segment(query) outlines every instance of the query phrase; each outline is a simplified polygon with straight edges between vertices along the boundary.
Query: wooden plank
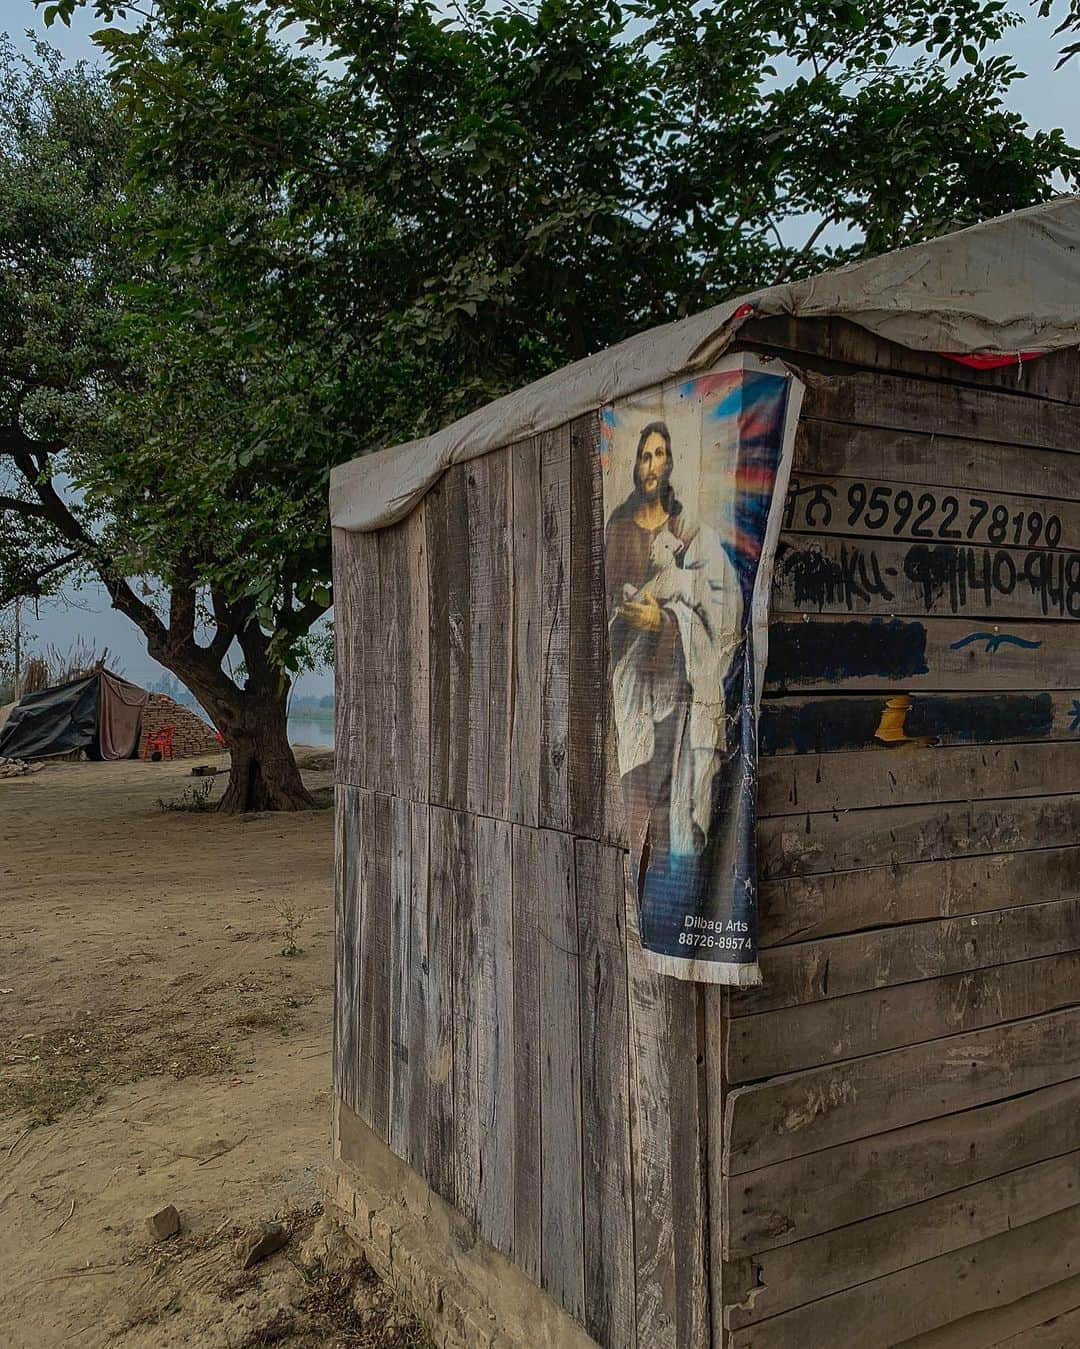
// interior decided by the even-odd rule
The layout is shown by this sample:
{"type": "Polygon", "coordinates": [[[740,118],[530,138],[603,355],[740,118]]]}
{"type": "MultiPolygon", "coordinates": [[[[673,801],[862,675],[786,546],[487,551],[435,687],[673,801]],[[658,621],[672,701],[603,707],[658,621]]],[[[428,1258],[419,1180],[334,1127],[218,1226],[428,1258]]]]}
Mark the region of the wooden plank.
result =
{"type": "Polygon", "coordinates": [[[893,749],[822,755],[788,756],[763,760],[759,767],[759,814],[763,817],[832,810],[842,810],[978,799],[1045,795],[1080,785],[1080,738],[1072,741],[990,747],[933,748],[908,745],[893,749]]]}
{"type": "Polygon", "coordinates": [[[603,743],[608,697],[607,615],[605,611],[603,489],[599,453],[599,416],[592,412],[571,424],[571,504],[568,788],[572,831],[579,837],[600,838],[604,830],[605,748],[603,743]]]}
{"type": "Polygon", "coordinates": [[[463,466],[469,526],[467,551],[469,628],[468,639],[468,710],[466,719],[458,724],[458,732],[467,745],[466,807],[473,814],[489,814],[488,785],[490,740],[492,631],[501,618],[493,600],[493,555],[494,545],[490,493],[492,455],[485,455],[463,466]]]}
{"type": "Polygon", "coordinates": [[[953,803],[777,817],[758,821],[760,875],[767,878],[924,861],[949,857],[1031,849],[1068,843],[1080,834],[1080,795],[1055,796],[953,803]]]}
{"type": "Polygon", "coordinates": [[[380,656],[379,680],[382,688],[383,723],[377,733],[381,757],[380,791],[400,797],[408,796],[408,773],[410,767],[408,689],[408,653],[406,648],[409,622],[407,541],[404,526],[400,524],[378,532],[380,592],[380,622],[378,636],[380,656]]]}
{"type": "Polygon", "coordinates": [[[368,806],[373,834],[365,902],[367,945],[365,969],[371,990],[371,1020],[361,1029],[369,1045],[371,1090],[368,1124],[385,1142],[389,1133],[390,1072],[390,1005],[393,938],[392,925],[391,860],[393,842],[392,797],[374,793],[368,806]]]}
{"type": "Polygon", "coordinates": [[[410,1020],[411,1008],[410,985],[413,963],[412,940],[414,931],[411,919],[412,881],[412,840],[411,819],[413,807],[409,801],[394,797],[390,804],[390,942],[387,975],[389,983],[389,1097],[387,1142],[396,1155],[407,1160],[409,1155],[410,1065],[410,1020]]]}
{"type": "MultiPolygon", "coordinates": [[[[962,487],[951,484],[942,487],[862,476],[857,463],[851,463],[852,477],[804,473],[791,475],[782,524],[785,531],[867,538],[905,539],[935,543],[960,543],[998,548],[1061,548],[1071,550],[1080,547],[1080,501],[1041,498],[1030,494],[983,492],[977,484],[962,487]]],[[[1073,465],[1072,492],[1080,494],[1080,471],[1073,465]]]]}
{"type": "Polygon", "coordinates": [[[881,1344],[896,1344],[973,1312],[1004,1304],[1075,1274],[1080,1263],[1080,1207],[1072,1207],[937,1258],[820,1300],[731,1334],[731,1349],[779,1349],[828,1342],[830,1349],[863,1349],[871,1335],[881,1344]]]}
{"type": "Polygon", "coordinates": [[[360,575],[352,545],[353,535],[336,528],[332,530],[333,591],[337,607],[337,620],[334,625],[334,657],[335,679],[339,694],[334,703],[335,778],[338,782],[363,784],[366,773],[366,700],[355,695],[363,686],[362,616],[360,575]]]}
{"type": "Polygon", "coordinates": [[[991,369],[978,369],[929,352],[915,352],[893,343],[886,343],[860,324],[834,318],[828,320],[830,356],[836,360],[867,364],[884,361],[890,369],[909,370],[917,360],[931,378],[957,383],[999,387],[1015,396],[1037,397],[1072,403],[1080,402],[1080,368],[1075,349],[1046,353],[1032,360],[1014,361],[991,369]],[[871,347],[877,348],[871,358],[871,347]]]}
{"type": "Polygon", "coordinates": [[[731,990],[729,1011],[733,1017],[850,995],[873,988],[881,988],[1080,948],[1080,897],[1057,900],[979,914],[903,925],[773,948],[761,955],[762,984],[751,988],[731,990]]]}
{"type": "Polygon", "coordinates": [[[513,613],[513,536],[511,510],[510,451],[503,449],[486,456],[491,548],[490,580],[492,613],[489,635],[488,779],[486,796],[488,813],[499,819],[508,819],[510,806],[513,699],[513,627],[508,617],[513,613]]]}
{"type": "Polygon", "coordinates": [[[456,1203],[455,1159],[457,1130],[454,1093],[456,950],[453,895],[458,880],[460,820],[459,814],[434,806],[429,813],[429,884],[427,892],[426,930],[427,972],[426,1005],[426,1060],[427,1118],[425,1179],[448,1203],[456,1203]]]}
{"type": "Polygon", "coordinates": [[[541,1286],[573,1316],[582,1321],[585,1313],[582,1165],[581,1062],[577,913],[572,839],[567,835],[546,830],[541,837],[539,856],[540,899],[538,932],[539,942],[541,1148],[541,1286]]]}
{"type": "Polygon", "coordinates": [[[430,765],[428,801],[446,806],[450,798],[450,761],[451,715],[450,707],[451,653],[449,589],[450,581],[449,548],[447,534],[446,477],[430,489],[424,500],[424,514],[427,569],[430,736],[430,765]]]}
{"type": "Polygon", "coordinates": [[[701,991],[704,1008],[704,1096],[707,1159],[706,1186],[708,1205],[708,1261],[711,1345],[722,1346],[726,1334],[723,1323],[723,1310],[726,1285],[724,1251],[727,1244],[727,1193],[724,1151],[724,1120],[726,1096],[728,1088],[724,1063],[723,1025],[726,1017],[726,987],[706,984],[701,991]]]}
{"type": "Polygon", "coordinates": [[[367,587],[365,617],[370,655],[365,673],[368,682],[365,692],[374,685],[377,691],[368,712],[367,726],[369,741],[369,786],[375,792],[392,794],[395,786],[392,775],[396,682],[391,664],[395,643],[396,620],[393,613],[394,599],[390,550],[383,530],[369,536],[373,545],[369,562],[370,580],[367,587]]]}
{"type": "Polygon", "coordinates": [[[1005,1025],[959,1034],[925,1044],[876,1054],[837,1065],[812,1069],[763,1084],[733,1089],[727,1101],[726,1137],[730,1172],[735,1174],[900,1126],[979,1105],[1067,1079],[1080,1061],[1080,1011],[1069,1009],[1005,1025]]]}
{"type": "Polygon", "coordinates": [[[358,826],[358,794],[356,788],[340,785],[335,790],[335,881],[333,1078],[336,1095],[352,1108],[356,1110],[359,1012],[358,997],[358,965],[357,960],[359,925],[358,867],[361,844],[358,826]]]}
{"type": "Polygon", "coordinates": [[[455,1206],[474,1224],[477,1220],[478,1192],[481,1178],[480,1107],[478,1075],[479,1057],[479,1019],[478,992],[481,932],[478,923],[473,818],[455,811],[447,831],[447,885],[440,895],[452,914],[453,929],[452,998],[453,1009],[452,1068],[454,1116],[454,1146],[455,1206]]]}
{"type": "Polygon", "coordinates": [[[894,749],[902,746],[1013,743],[1017,742],[1074,739],[1080,728],[1080,689],[1053,691],[1032,690],[1010,693],[959,694],[941,693],[767,698],[763,701],[759,723],[759,749],[763,760],[771,756],[826,753],[868,749],[894,749]]]}
{"type": "Polygon", "coordinates": [[[409,797],[415,801],[427,801],[429,797],[432,755],[432,734],[430,700],[430,607],[427,527],[426,523],[427,503],[426,499],[409,516],[403,527],[406,538],[406,595],[408,622],[405,644],[405,662],[407,674],[405,705],[407,711],[406,776],[409,797]]]}
{"type": "Polygon", "coordinates": [[[636,1311],[638,1343],[651,1349],[677,1349],[678,1324],[676,1310],[675,1239],[672,1205],[672,1137],[667,1042],[671,982],[646,966],[640,940],[635,897],[630,886],[626,887],[626,938],[630,1051],[631,1139],[634,1214],[636,1311]]]}
{"type": "Polygon", "coordinates": [[[726,1318],[730,1328],[742,1328],[796,1307],[963,1248],[1016,1227],[1020,1227],[1080,1203],[1080,1153],[1076,1151],[980,1182],[904,1209],[870,1218],[802,1242],[759,1253],[731,1268],[730,1298],[726,1318]]]}
{"type": "Polygon", "coordinates": [[[515,1264],[535,1283],[540,1282],[540,1162],[541,1154],[539,913],[541,891],[540,846],[542,834],[534,828],[514,827],[512,842],[513,887],[513,945],[514,1143],[513,1184],[514,1232],[512,1256],[515,1264]]]}
{"type": "Polygon", "coordinates": [[[625,849],[629,846],[627,832],[624,795],[618,762],[617,739],[614,717],[613,699],[607,697],[604,741],[604,801],[603,842],[625,849]]]}
{"type": "Polygon", "coordinates": [[[995,854],[766,881],[759,890],[760,938],[763,946],[806,940],[902,922],[977,913],[1031,902],[1032,898],[1049,901],[1077,895],[1080,866],[1080,850],[1077,846],[995,854]]]}
{"type": "Polygon", "coordinates": [[[1072,951],[970,970],[851,995],[727,1020],[725,1024],[728,1080],[736,1084],[797,1071],[1080,1004],[1080,951],[1072,951]]]}
{"type": "Polygon", "coordinates": [[[894,343],[885,342],[860,324],[837,318],[826,320],[829,331],[829,354],[835,360],[905,371],[916,370],[936,380],[981,386],[997,386],[1017,397],[1038,397],[1073,403],[1080,402],[1080,366],[1074,349],[1051,352],[1027,361],[1012,361],[996,368],[978,369],[930,352],[917,352],[894,343]]]}
{"type": "Polygon", "coordinates": [[[1080,1343],[1080,1305],[1070,1311],[1056,1316],[1033,1329],[1021,1331],[998,1344],[994,1349],[1067,1349],[1080,1343]]]}
{"type": "Polygon", "coordinates": [[[348,774],[348,780],[373,790],[378,789],[382,781],[384,724],[386,713],[381,682],[382,660],[380,569],[378,535],[370,533],[349,535],[348,545],[357,579],[356,592],[351,597],[355,607],[352,615],[346,614],[342,617],[350,631],[350,647],[353,653],[351,668],[352,683],[345,695],[355,700],[364,700],[364,749],[355,753],[355,767],[351,761],[354,756],[352,750],[337,769],[338,774],[348,774]]]}
{"type": "Polygon", "coordinates": [[[772,583],[772,609],[791,612],[958,616],[995,620],[1072,619],[1080,618],[1080,553],[1039,549],[1002,548],[884,539],[851,539],[832,536],[788,533],[781,536],[772,583]]]}
{"type": "Polygon", "coordinates": [[[868,372],[830,376],[804,371],[804,416],[861,426],[871,426],[1073,452],[1080,450],[1080,407],[1021,397],[988,389],[971,389],[942,383],[868,372]]]}
{"type": "Polygon", "coordinates": [[[356,1113],[371,1126],[376,1113],[372,1027],[376,1016],[380,972],[377,962],[378,939],[377,932],[375,861],[377,847],[376,830],[375,793],[361,791],[356,796],[357,904],[357,948],[356,1113]]]}
{"type": "Polygon", "coordinates": [[[564,829],[570,828],[568,755],[569,721],[570,574],[570,429],[568,424],[540,437],[542,534],[541,579],[542,685],[540,798],[539,822],[544,828],[564,829]]]}
{"type": "Polygon", "coordinates": [[[710,1331],[707,1166],[707,1146],[704,1007],[700,988],[691,982],[669,979],[665,1046],[668,1062],[671,1163],[671,1208],[673,1235],[676,1341],[680,1349],[693,1349],[709,1341],[710,1331]]]}
{"type": "Polygon", "coordinates": [[[981,1311],[908,1341],[904,1349],[971,1349],[971,1345],[986,1345],[998,1349],[1073,1349],[1080,1341],[1080,1334],[1073,1330],[1080,1322],[1080,1274],[1048,1286],[1004,1306],[981,1311]]]}
{"type": "Polygon", "coordinates": [[[900,1211],[929,1199],[1080,1148],[1080,1077],[953,1115],[935,1118],[726,1178],[725,1256],[731,1259],[805,1239],[887,1212],[900,1211]]]}
{"type": "MultiPolygon", "coordinates": [[[[440,1091],[436,1073],[434,1087],[430,1070],[434,1063],[431,1051],[439,1046],[438,1007],[433,993],[442,985],[439,976],[439,943],[430,946],[429,906],[433,900],[429,886],[429,811],[425,804],[412,804],[409,809],[409,882],[408,909],[410,958],[405,986],[407,1005],[407,1118],[405,1128],[406,1146],[405,1159],[422,1176],[428,1176],[429,1096],[440,1091]]],[[[434,895],[434,904],[441,905],[441,896],[434,895]]],[[[436,920],[436,936],[441,936],[436,920]]]]}
{"type": "Polygon", "coordinates": [[[1021,622],[934,617],[901,619],[774,613],[770,622],[766,692],[781,693],[815,686],[832,689],[909,691],[931,689],[966,691],[1072,687],[1075,682],[1075,637],[1071,625],[1053,621],[1021,622]]]}
{"type": "Polygon", "coordinates": [[[514,1221],[514,1077],[515,1073],[514,1014],[512,828],[507,822],[479,817],[472,819],[471,872],[475,898],[475,926],[480,939],[476,969],[476,1089],[478,1113],[479,1166],[476,1193],[477,1222],[481,1235],[494,1247],[510,1256],[513,1251],[514,1221]]]}
{"type": "Polygon", "coordinates": [[[582,1142],[584,1230],[585,1326],[598,1343],[634,1347],[637,1343],[635,1310],[634,1241],[629,1116],[628,1014],[626,975],[624,866],[622,852],[581,838],[575,842],[575,886],[578,900],[582,1066],[582,1142]]]}
{"type": "Polygon", "coordinates": [[[1006,389],[1016,397],[1033,396],[1074,403],[1080,401],[1080,365],[1073,350],[1048,353],[1033,360],[1010,362],[997,368],[979,369],[931,352],[918,351],[890,342],[859,324],[842,318],[810,319],[783,315],[751,320],[739,332],[737,344],[786,353],[807,353],[851,366],[905,373],[940,382],[1006,389]]]}
{"type": "Polygon", "coordinates": [[[816,421],[802,415],[796,435],[795,472],[832,477],[853,477],[934,487],[968,489],[981,496],[985,492],[1027,495],[1055,500],[1080,499],[1080,464],[1071,453],[1044,449],[1035,454],[1027,447],[927,434],[921,429],[909,432],[816,421]]]}
{"type": "Polygon", "coordinates": [[[541,755],[540,740],[543,660],[541,602],[541,553],[540,452],[538,439],[530,439],[511,448],[513,531],[513,642],[510,819],[529,826],[537,825],[541,755]]]}
{"type": "Polygon", "coordinates": [[[449,640],[447,805],[456,809],[466,809],[468,804],[471,694],[470,688],[472,619],[471,615],[469,499],[467,476],[468,465],[456,465],[445,473],[446,544],[448,635],[449,640]]]}

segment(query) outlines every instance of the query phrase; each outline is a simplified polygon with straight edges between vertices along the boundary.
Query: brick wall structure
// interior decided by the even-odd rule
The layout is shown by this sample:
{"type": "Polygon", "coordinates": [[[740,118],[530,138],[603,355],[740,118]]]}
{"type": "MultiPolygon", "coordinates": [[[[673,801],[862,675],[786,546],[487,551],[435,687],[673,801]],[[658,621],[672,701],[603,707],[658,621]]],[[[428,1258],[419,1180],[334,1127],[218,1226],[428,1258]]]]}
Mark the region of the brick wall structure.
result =
{"type": "Polygon", "coordinates": [[[143,711],[139,747],[140,758],[148,738],[158,731],[168,726],[175,727],[172,749],[173,757],[179,759],[219,754],[223,752],[213,729],[198,715],[166,695],[152,692],[143,711]]]}

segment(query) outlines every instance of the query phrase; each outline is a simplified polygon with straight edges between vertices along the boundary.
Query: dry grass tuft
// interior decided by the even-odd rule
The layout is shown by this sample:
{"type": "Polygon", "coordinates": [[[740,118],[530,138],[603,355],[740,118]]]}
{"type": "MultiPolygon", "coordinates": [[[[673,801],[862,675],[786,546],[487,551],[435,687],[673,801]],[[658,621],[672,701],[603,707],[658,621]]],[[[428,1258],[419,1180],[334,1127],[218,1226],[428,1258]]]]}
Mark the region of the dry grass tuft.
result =
{"type": "Polygon", "coordinates": [[[246,1030],[275,1030],[284,1035],[288,1033],[292,1024],[287,1007],[283,1005],[273,1006],[261,1005],[247,1008],[237,1017],[234,1023],[238,1028],[246,1030]]]}
{"type": "Polygon", "coordinates": [[[71,1109],[89,1100],[100,1101],[108,1087],[167,1073],[176,1078],[217,1075],[234,1070],[235,1049],[212,1032],[188,1029],[178,1017],[168,1018],[161,1024],[134,1028],[110,1020],[95,1020],[88,1015],[85,1020],[41,1034],[25,1037],[4,1046],[5,1071],[0,1081],[0,1116],[27,1114],[29,1125],[50,1125],[71,1109]]]}
{"type": "Polygon", "coordinates": [[[361,1259],[347,1272],[331,1273],[317,1267],[307,1271],[310,1291],[297,1307],[303,1318],[303,1330],[288,1343],[298,1349],[321,1349],[325,1346],[355,1346],[359,1349],[434,1349],[422,1324],[392,1291],[383,1284],[366,1260],[361,1259]]]}
{"type": "Polygon", "coordinates": [[[163,812],[183,812],[204,813],[217,811],[219,803],[212,798],[214,778],[208,777],[184,789],[179,796],[171,799],[157,798],[157,806],[163,812]]]}

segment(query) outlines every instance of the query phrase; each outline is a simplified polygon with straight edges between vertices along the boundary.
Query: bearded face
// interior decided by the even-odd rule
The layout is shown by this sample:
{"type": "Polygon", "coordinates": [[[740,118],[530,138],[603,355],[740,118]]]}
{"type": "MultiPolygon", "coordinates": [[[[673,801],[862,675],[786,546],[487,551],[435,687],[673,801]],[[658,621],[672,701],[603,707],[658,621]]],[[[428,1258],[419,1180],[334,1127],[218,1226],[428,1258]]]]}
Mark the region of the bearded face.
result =
{"type": "Polygon", "coordinates": [[[646,437],[639,450],[635,470],[635,478],[640,494],[646,502],[651,503],[659,499],[672,470],[672,463],[666,440],[659,432],[652,432],[646,437]]]}

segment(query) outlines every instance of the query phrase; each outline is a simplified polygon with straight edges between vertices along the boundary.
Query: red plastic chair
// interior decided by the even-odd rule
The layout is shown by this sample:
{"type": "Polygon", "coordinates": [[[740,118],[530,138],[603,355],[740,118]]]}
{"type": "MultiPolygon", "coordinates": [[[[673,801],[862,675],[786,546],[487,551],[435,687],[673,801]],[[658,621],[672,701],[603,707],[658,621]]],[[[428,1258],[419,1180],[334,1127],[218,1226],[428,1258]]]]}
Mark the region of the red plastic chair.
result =
{"type": "Polygon", "coordinates": [[[175,731],[175,726],[165,726],[148,736],[143,748],[142,758],[146,760],[152,758],[155,753],[160,753],[162,761],[173,757],[172,748],[175,731]]]}

